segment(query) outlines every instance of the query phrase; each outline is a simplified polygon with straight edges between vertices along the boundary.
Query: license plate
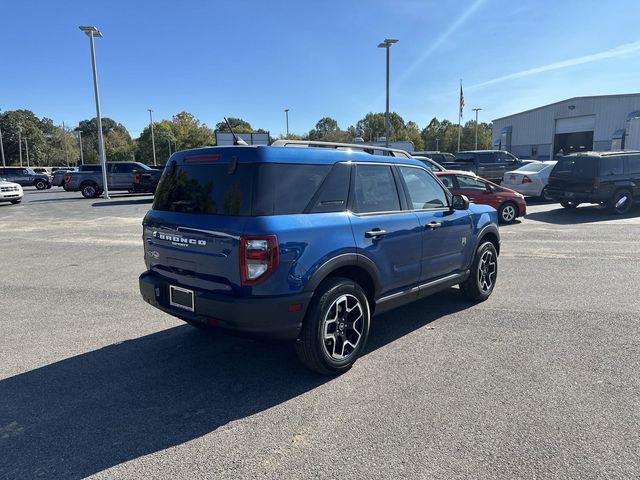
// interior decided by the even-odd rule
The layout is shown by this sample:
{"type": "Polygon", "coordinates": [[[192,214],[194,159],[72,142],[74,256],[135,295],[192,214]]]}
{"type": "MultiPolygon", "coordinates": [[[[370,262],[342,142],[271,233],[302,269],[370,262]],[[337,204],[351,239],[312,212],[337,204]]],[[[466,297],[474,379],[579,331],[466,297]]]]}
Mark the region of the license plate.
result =
{"type": "Polygon", "coordinates": [[[170,305],[179,308],[194,312],[194,292],[191,290],[176,286],[171,285],[169,291],[169,295],[170,305]]]}

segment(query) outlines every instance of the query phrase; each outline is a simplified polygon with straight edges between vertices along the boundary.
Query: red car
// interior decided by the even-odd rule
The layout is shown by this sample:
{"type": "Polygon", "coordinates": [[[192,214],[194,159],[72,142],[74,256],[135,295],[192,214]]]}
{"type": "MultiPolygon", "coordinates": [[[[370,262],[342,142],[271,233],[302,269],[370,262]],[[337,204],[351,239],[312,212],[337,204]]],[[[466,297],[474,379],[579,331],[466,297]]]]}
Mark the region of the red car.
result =
{"type": "Polygon", "coordinates": [[[511,223],[518,217],[524,217],[526,213],[526,203],[523,195],[514,191],[498,185],[479,177],[472,173],[461,171],[443,171],[441,172],[434,172],[448,189],[454,194],[461,194],[467,196],[471,202],[489,205],[495,208],[498,212],[499,221],[502,223],[511,223]]]}

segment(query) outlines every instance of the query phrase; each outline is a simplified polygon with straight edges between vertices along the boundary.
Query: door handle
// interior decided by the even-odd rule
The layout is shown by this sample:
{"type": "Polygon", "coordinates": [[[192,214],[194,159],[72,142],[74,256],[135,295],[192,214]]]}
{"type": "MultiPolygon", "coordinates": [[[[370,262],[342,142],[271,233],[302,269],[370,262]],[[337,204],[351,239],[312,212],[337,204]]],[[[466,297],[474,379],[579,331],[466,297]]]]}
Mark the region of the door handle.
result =
{"type": "Polygon", "coordinates": [[[430,222],[426,225],[426,228],[433,230],[434,230],[442,226],[442,223],[434,221],[430,222]]]}
{"type": "Polygon", "coordinates": [[[385,230],[382,230],[377,228],[372,230],[365,232],[365,238],[375,238],[383,236],[387,233],[385,230]]]}

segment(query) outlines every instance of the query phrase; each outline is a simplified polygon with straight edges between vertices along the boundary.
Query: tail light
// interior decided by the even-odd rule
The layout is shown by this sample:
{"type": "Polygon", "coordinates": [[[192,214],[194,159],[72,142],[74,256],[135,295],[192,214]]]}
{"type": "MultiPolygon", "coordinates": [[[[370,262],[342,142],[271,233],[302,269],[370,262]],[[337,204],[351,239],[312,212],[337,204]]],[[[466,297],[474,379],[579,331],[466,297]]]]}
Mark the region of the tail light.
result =
{"type": "Polygon", "coordinates": [[[137,171],[135,171],[134,174],[134,184],[140,184],[141,182],[141,172],[137,171]]]}
{"type": "Polygon", "coordinates": [[[70,175],[66,175],[63,177],[63,181],[66,183],[70,181],[71,180],[71,176],[70,175]]]}
{"type": "Polygon", "coordinates": [[[240,239],[240,255],[241,283],[244,285],[255,285],[266,279],[275,269],[279,262],[278,242],[276,235],[265,235],[261,236],[242,236],[240,239]]]}
{"type": "Polygon", "coordinates": [[[522,179],[522,184],[531,183],[532,183],[532,180],[526,175],[524,175],[522,179]]]}
{"type": "Polygon", "coordinates": [[[594,179],[593,186],[593,190],[598,190],[600,186],[600,179],[599,177],[595,177],[594,179]]]}

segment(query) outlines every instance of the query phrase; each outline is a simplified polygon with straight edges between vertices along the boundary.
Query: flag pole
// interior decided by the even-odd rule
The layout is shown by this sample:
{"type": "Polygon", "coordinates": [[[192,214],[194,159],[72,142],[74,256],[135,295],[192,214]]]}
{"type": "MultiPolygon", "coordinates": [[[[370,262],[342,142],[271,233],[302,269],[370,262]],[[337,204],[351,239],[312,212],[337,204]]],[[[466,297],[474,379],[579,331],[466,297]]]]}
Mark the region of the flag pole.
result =
{"type": "Polygon", "coordinates": [[[461,128],[462,106],[462,101],[463,96],[462,91],[462,80],[460,80],[460,88],[459,109],[459,113],[458,130],[458,134],[457,151],[460,151],[461,132],[461,128]]]}

